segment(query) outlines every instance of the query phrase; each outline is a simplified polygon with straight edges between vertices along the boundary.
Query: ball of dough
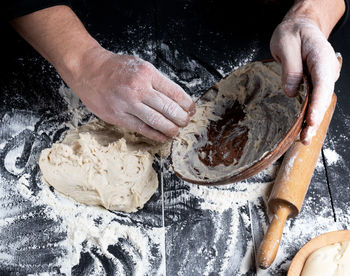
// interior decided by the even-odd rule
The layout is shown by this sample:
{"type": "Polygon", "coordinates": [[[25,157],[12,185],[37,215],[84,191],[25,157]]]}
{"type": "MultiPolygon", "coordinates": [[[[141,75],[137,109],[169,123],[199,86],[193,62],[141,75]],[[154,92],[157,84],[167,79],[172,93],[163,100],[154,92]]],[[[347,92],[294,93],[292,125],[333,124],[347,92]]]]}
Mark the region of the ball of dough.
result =
{"type": "Polygon", "coordinates": [[[350,241],[345,241],[347,242],[337,243],[327,246],[321,248],[312,253],[308,258],[304,266],[302,271],[301,276],[350,276],[350,241]]]}
{"type": "Polygon", "coordinates": [[[150,140],[140,136],[134,135],[100,121],[95,120],[70,132],[61,143],[55,143],[51,148],[43,150],[41,154],[39,164],[45,181],[60,192],[82,203],[90,205],[100,205],[108,209],[129,212],[134,212],[143,207],[155,192],[158,186],[157,175],[153,167],[155,145],[149,144],[150,140]]]}

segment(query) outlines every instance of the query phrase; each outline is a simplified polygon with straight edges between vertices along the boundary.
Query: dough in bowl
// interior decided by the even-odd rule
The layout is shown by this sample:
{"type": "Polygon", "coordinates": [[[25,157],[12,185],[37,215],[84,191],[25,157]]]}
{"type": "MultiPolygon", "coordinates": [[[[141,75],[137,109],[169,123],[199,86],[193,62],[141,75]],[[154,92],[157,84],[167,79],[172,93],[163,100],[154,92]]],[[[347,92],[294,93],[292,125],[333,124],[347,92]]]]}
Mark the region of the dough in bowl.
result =
{"type": "Polygon", "coordinates": [[[43,150],[40,157],[39,164],[45,181],[57,190],[79,202],[91,205],[100,205],[108,209],[129,212],[134,212],[143,207],[155,192],[158,186],[157,174],[152,166],[155,152],[161,153],[166,146],[158,144],[144,137],[120,129],[116,127],[97,120],[95,120],[87,124],[69,132],[61,143],[55,143],[51,148],[43,150]]]}
{"type": "Polygon", "coordinates": [[[302,271],[301,276],[350,276],[350,241],[344,241],[344,242],[332,244],[321,248],[312,253],[308,258],[304,266],[302,271]]]}
{"type": "Polygon", "coordinates": [[[287,97],[283,91],[281,80],[281,66],[276,62],[253,62],[239,68],[217,83],[202,96],[196,103],[196,113],[191,119],[189,125],[180,130],[180,134],[173,143],[171,156],[174,169],[176,173],[186,180],[194,183],[215,182],[230,178],[239,174],[268,155],[282,140],[300,116],[302,107],[307,94],[307,87],[304,79],[297,90],[296,97],[287,97]]]}

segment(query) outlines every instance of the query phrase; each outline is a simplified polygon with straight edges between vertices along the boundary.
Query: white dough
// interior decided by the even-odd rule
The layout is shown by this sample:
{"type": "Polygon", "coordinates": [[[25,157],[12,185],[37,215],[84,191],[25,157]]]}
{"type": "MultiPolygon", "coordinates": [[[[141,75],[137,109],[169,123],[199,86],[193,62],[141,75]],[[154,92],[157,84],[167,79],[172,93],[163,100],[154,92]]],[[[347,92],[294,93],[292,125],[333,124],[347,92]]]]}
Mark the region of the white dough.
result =
{"type": "Polygon", "coordinates": [[[101,205],[108,209],[129,212],[134,212],[143,207],[155,192],[158,186],[157,174],[152,166],[155,152],[161,153],[162,146],[151,141],[144,137],[127,132],[100,121],[95,120],[70,132],[61,143],[55,143],[51,148],[43,150],[40,157],[39,165],[43,174],[43,178],[58,191],[82,203],[90,205],[101,205]]]}
{"type": "Polygon", "coordinates": [[[312,253],[308,258],[306,262],[302,271],[301,276],[350,276],[350,241],[345,242],[337,243],[327,246],[321,248],[312,253]]]}

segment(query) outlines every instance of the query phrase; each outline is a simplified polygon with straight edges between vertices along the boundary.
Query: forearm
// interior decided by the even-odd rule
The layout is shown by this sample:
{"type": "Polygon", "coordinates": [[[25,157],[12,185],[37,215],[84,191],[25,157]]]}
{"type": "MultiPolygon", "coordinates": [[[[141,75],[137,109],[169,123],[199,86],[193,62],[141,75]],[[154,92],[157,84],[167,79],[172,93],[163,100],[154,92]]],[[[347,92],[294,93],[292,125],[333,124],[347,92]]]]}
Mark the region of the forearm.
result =
{"type": "Polygon", "coordinates": [[[51,63],[65,80],[73,80],[77,78],[79,74],[82,61],[85,54],[93,48],[101,46],[90,36],[83,25],[73,11],[67,6],[61,6],[56,6],[37,11],[33,13],[12,20],[11,24],[20,35],[25,39],[44,57],[51,63]]]}
{"type": "Polygon", "coordinates": [[[296,0],[293,6],[286,15],[284,19],[291,19],[297,17],[305,17],[312,20],[317,24],[324,35],[328,38],[332,30],[336,24],[343,15],[345,11],[345,0],[296,0]]]}

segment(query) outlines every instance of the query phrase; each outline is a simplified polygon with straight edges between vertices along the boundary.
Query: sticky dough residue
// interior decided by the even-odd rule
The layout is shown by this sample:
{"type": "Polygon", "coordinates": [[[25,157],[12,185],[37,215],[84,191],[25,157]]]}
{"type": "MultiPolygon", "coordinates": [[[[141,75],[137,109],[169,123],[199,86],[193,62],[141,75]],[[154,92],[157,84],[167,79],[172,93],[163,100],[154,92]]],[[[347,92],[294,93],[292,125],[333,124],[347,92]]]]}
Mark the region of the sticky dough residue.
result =
{"type": "Polygon", "coordinates": [[[101,205],[108,209],[130,212],[135,212],[145,204],[155,192],[158,186],[157,174],[152,166],[155,153],[167,156],[169,145],[156,143],[140,135],[135,134],[97,120],[93,121],[69,132],[62,143],[55,143],[51,148],[43,150],[40,157],[39,164],[45,180],[57,190],[78,201],[90,205],[101,205]]]}
{"type": "Polygon", "coordinates": [[[213,86],[197,103],[197,111],[188,126],[182,129],[179,136],[173,143],[172,160],[175,171],[188,180],[199,181],[207,180],[214,181],[235,175],[258,161],[275,148],[289,130],[299,115],[306,92],[306,86],[304,82],[299,86],[297,97],[291,98],[287,97],[282,90],[281,77],[281,66],[275,62],[264,63],[260,62],[254,62],[240,68],[213,86]],[[218,129],[215,124],[220,126],[222,117],[231,118],[230,125],[225,126],[230,133],[224,144],[222,138],[223,134],[218,129]],[[230,155],[229,148],[236,147],[236,152],[230,155]],[[214,127],[208,132],[209,127],[215,121],[214,127]],[[217,137],[208,138],[208,134],[217,137]],[[241,156],[235,159],[231,156],[241,156]],[[223,159],[222,163],[216,161],[223,159]],[[239,139],[245,136],[245,140],[239,139]],[[231,114],[226,112],[231,110],[231,114]]]}

